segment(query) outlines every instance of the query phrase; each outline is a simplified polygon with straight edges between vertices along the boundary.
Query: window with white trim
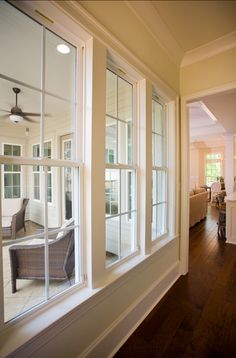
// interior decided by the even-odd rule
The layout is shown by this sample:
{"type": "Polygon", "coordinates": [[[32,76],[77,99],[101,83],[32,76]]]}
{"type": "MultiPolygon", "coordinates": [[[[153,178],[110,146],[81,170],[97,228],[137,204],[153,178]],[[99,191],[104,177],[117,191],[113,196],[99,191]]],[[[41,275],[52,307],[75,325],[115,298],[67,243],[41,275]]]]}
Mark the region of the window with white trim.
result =
{"type": "Polygon", "coordinates": [[[80,201],[79,181],[81,161],[79,155],[78,146],[81,141],[81,133],[77,130],[81,127],[77,122],[77,82],[82,81],[82,75],[77,79],[78,61],[82,72],[80,45],[76,47],[6,2],[0,1],[0,40],[2,47],[0,70],[0,85],[1,89],[0,108],[9,111],[8,103],[12,103],[15,99],[12,89],[16,87],[20,89],[17,104],[25,114],[17,124],[12,122],[7,114],[1,129],[1,136],[6,144],[0,156],[0,175],[5,176],[6,187],[2,186],[0,194],[2,201],[1,209],[2,231],[1,249],[4,263],[1,284],[4,307],[1,307],[0,326],[4,323],[30,312],[34,308],[46,303],[59,294],[82,282],[81,266],[79,213],[80,201]],[[71,199],[71,203],[73,216],[68,220],[63,217],[61,207],[63,193],[61,183],[62,174],[68,170],[72,179],[70,189],[75,194],[71,199]],[[61,157],[59,146],[60,138],[70,134],[74,150],[70,157],[61,157]],[[58,52],[57,46],[62,43],[67,46],[68,54],[58,52]],[[14,144],[14,137],[24,148],[24,158],[21,146],[14,144]],[[17,46],[17,56],[11,56],[12,51],[17,46]],[[45,138],[54,138],[46,142],[45,138]]]}
{"type": "Polygon", "coordinates": [[[219,153],[207,153],[205,156],[205,183],[209,186],[213,185],[211,184],[213,183],[219,180],[219,179],[222,175],[222,159],[223,157],[221,152],[219,153]]]}
{"type": "Polygon", "coordinates": [[[164,105],[155,98],[153,98],[152,103],[152,240],[155,240],[161,237],[167,233],[167,154],[167,149],[166,144],[167,140],[166,135],[166,127],[165,110],[164,105]]]}
{"type": "Polygon", "coordinates": [[[106,139],[105,152],[106,167],[105,180],[106,244],[106,249],[107,255],[113,255],[113,262],[116,262],[130,255],[137,249],[136,234],[136,178],[134,134],[136,122],[135,123],[134,98],[136,89],[136,85],[124,77],[122,77],[111,70],[107,68],[106,75],[106,139]]]}
{"type": "MultiPolygon", "coordinates": [[[[19,165],[5,164],[4,167],[4,197],[5,199],[10,198],[20,198],[21,196],[21,166],[19,165]]],[[[4,155],[9,156],[21,156],[21,145],[11,144],[3,144],[3,149],[4,155]]]]}

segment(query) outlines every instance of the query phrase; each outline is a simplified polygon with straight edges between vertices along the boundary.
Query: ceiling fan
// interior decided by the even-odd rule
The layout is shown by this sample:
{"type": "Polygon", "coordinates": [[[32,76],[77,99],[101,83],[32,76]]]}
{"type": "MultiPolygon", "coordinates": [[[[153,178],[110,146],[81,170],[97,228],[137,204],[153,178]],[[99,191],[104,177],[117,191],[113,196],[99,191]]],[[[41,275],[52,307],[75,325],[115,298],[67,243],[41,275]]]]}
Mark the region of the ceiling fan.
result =
{"type": "Polygon", "coordinates": [[[12,107],[10,111],[5,110],[1,109],[0,110],[9,114],[1,116],[0,117],[1,118],[10,118],[11,121],[15,123],[18,123],[24,120],[31,122],[35,122],[27,116],[39,116],[40,118],[41,114],[39,113],[35,113],[23,112],[19,106],[18,108],[18,97],[17,99],[18,94],[22,91],[18,88],[14,87],[12,89],[16,96],[16,101],[15,106],[12,107]]]}

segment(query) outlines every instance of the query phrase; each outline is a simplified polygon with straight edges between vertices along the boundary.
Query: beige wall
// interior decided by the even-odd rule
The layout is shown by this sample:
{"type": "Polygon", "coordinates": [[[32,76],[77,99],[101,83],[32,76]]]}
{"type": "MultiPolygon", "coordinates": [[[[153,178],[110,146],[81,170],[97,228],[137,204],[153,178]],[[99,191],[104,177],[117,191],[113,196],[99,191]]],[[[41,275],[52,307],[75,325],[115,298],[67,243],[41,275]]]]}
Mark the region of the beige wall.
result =
{"type": "Polygon", "coordinates": [[[151,35],[138,19],[128,6],[122,1],[79,1],[79,3],[119,40],[136,56],[157,75],[179,94],[179,69],[151,35]]]}
{"type": "Polygon", "coordinates": [[[229,50],[191,65],[181,68],[180,74],[181,78],[181,95],[189,95],[197,92],[202,91],[231,83],[236,81],[236,48],[229,50]]]}

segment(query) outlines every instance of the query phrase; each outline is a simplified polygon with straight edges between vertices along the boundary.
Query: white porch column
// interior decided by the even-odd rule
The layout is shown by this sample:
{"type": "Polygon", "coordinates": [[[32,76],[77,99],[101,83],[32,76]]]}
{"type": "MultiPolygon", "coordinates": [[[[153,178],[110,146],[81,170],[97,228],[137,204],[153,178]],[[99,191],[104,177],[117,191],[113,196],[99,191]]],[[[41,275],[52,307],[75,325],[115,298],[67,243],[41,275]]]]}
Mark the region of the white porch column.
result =
{"type": "Polygon", "coordinates": [[[232,134],[226,134],[225,137],[225,186],[227,195],[231,194],[233,192],[234,182],[234,135],[232,134]]]}

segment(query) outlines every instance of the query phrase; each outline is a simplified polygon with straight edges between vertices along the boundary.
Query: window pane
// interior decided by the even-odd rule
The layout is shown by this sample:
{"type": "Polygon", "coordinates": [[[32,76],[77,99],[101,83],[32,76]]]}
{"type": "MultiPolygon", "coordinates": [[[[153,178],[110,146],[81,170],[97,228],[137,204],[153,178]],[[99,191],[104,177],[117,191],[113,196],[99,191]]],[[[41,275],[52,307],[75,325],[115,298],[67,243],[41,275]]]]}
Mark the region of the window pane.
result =
{"type": "Polygon", "coordinates": [[[157,174],[157,183],[158,187],[157,194],[157,202],[160,203],[166,201],[166,173],[163,171],[158,171],[157,174]]]}
{"type": "Polygon", "coordinates": [[[8,4],[4,1],[0,1],[0,17],[1,29],[0,33],[1,53],[1,73],[7,76],[40,88],[41,78],[40,72],[41,66],[41,46],[42,26],[8,4]]]}
{"type": "Polygon", "coordinates": [[[70,100],[73,98],[74,94],[75,62],[75,54],[76,56],[75,48],[67,42],[48,30],[46,30],[46,44],[45,75],[45,83],[46,91],[70,100]],[[64,44],[69,48],[70,52],[66,54],[59,53],[56,47],[60,44],[64,44]]]}
{"type": "Polygon", "coordinates": [[[133,97],[132,99],[133,93],[133,87],[131,84],[119,77],[118,78],[118,118],[124,120],[122,121],[130,122],[132,121],[133,113],[133,97]]]}
{"type": "Polygon", "coordinates": [[[108,256],[112,257],[114,262],[115,261],[119,259],[120,251],[120,245],[119,238],[120,236],[119,232],[119,228],[120,224],[119,223],[120,217],[113,217],[115,218],[110,218],[106,219],[106,251],[108,254],[108,256]]]}
{"type": "Polygon", "coordinates": [[[135,171],[131,170],[121,170],[121,191],[120,189],[121,197],[121,213],[127,212],[135,209],[135,171]]]}
{"type": "Polygon", "coordinates": [[[105,202],[106,208],[105,206],[106,215],[115,215],[119,213],[119,171],[117,170],[110,169],[106,169],[105,180],[105,202]]]}
{"type": "Polygon", "coordinates": [[[13,145],[13,150],[12,148],[13,154],[13,156],[20,156],[21,154],[21,147],[16,145],[13,145]]]}
{"type": "Polygon", "coordinates": [[[112,72],[108,70],[106,72],[106,114],[115,117],[117,117],[117,75],[116,75],[112,72]]]}
{"type": "Polygon", "coordinates": [[[121,258],[123,258],[129,255],[134,251],[134,246],[133,248],[134,242],[134,233],[135,217],[135,213],[132,213],[130,217],[130,215],[121,215],[120,220],[121,218],[121,258]]]}
{"type": "Polygon", "coordinates": [[[164,144],[163,139],[164,138],[159,135],[154,134],[152,135],[153,143],[153,147],[152,145],[153,153],[153,164],[154,166],[158,166],[160,167],[164,165],[164,160],[163,155],[164,157],[163,148],[164,144]]]}
{"type": "Polygon", "coordinates": [[[13,196],[13,188],[11,187],[5,186],[4,189],[4,197],[5,199],[9,198],[12,198],[13,196]]]}
{"type": "Polygon", "coordinates": [[[157,133],[161,135],[164,135],[163,126],[163,122],[162,124],[163,118],[163,109],[161,105],[157,102],[156,101],[152,101],[153,107],[153,125],[152,123],[153,128],[153,132],[157,133]]]}
{"type": "Polygon", "coordinates": [[[13,174],[13,186],[20,186],[20,174],[13,174]]]}
{"type": "Polygon", "coordinates": [[[12,174],[4,174],[4,187],[8,187],[13,185],[12,176],[12,174]]]}
{"type": "Polygon", "coordinates": [[[12,167],[12,171],[16,172],[20,172],[21,170],[21,166],[17,164],[14,164],[12,167]]]}
{"type": "Polygon", "coordinates": [[[118,151],[118,162],[121,164],[128,164],[132,165],[132,127],[129,123],[125,123],[120,121],[118,121],[118,136],[119,140],[118,151]]]}
{"type": "Polygon", "coordinates": [[[106,117],[106,163],[116,163],[117,161],[117,121],[109,117],[106,117]]]}
{"type": "Polygon", "coordinates": [[[72,222],[67,224],[69,226],[63,225],[67,227],[58,233],[56,239],[49,235],[49,276],[50,280],[49,287],[49,297],[52,297],[59,293],[64,291],[70,287],[75,284],[75,229],[68,230],[74,223],[72,222]]]}
{"type": "Polygon", "coordinates": [[[13,149],[12,151],[13,146],[8,144],[4,144],[4,155],[10,155],[8,156],[13,155],[13,149]]]}
{"type": "Polygon", "coordinates": [[[13,186],[13,196],[11,197],[15,198],[19,198],[20,196],[20,187],[18,186],[13,186]]]}
{"type": "Polygon", "coordinates": [[[40,157],[40,145],[39,144],[35,144],[34,146],[33,144],[33,157],[36,158],[40,157]]]}
{"type": "Polygon", "coordinates": [[[159,237],[163,235],[167,232],[166,225],[166,214],[167,216],[166,207],[166,203],[164,203],[162,204],[154,205],[152,211],[152,239],[154,240],[159,237]]]}
{"type": "Polygon", "coordinates": [[[4,185],[6,182],[11,186],[4,188],[5,197],[2,201],[2,235],[4,243],[9,243],[10,246],[3,247],[3,266],[4,288],[5,320],[8,321],[38,304],[45,301],[44,259],[44,239],[43,235],[44,225],[44,208],[42,204],[33,200],[32,201],[35,189],[32,184],[31,174],[33,169],[32,166],[20,165],[24,176],[21,177],[20,173],[8,173],[4,175],[4,185]],[[16,272],[16,292],[12,294],[12,284],[14,284],[14,272],[16,272]],[[12,242],[20,238],[26,239],[18,245],[15,242],[11,250],[12,242]],[[32,239],[32,235],[40,235],[41,233],[42,237],[32,239]],[[29,245],[32,245],[32,250],[28,251],[29,245]],[[11,225],[14,215],[15,224],[11,225]],[[41,246],[40,250],[34,248],[41,246]],[[22,188],[20,193],[20,183],[22,188]],[[38,267],[33,266],[38,263],[38,267]]]}
{"type": "Polygon", "coordinates": [[[21,183],[20,174],[8,173],[10,174],[4,174],[4,194],[5,192],[4,198],[20,198],[21,194],[20,187],[21,183]]]}
{"type": "Polygon", "coordinates": [[[50,173],[48,173],[48,202],[52,202],[52,174],[50,173]]]}
{"type": "Polygon", "coordinates": [[[45,142],[44,145],[44,157],[49,158],[49,159],[52,158],[52,152],[51,147],[52,143],[50,142],[45,142]]]}
{"type": "MultiPolygon", "coordinates": [[[[49,115],[45,117],[45,123],[44,127],[45,135],[45,149],[44,153],[45,157],[50,157],[54,159],[61,159],[61,151],[57,151],[55,145],[52,141],[48,141],[54,136],[55,129],[61,135],[66,135],[71,134],[73,144],[75,140],[74,135],[74,116],[75,106],[71,103],[54,97],[46,94],[45,99],[45,111],[49,115]]],[[[70,153],[74,156],[74,152],[70,153]]],[[[74,160],[74,157],[70,158],[74,160]]]]}
{"type": "Polygon", "coordinates": [[[14,245],[3,247],[2,251],[3,259],[4,300],[4,316],[6,322],[27,311],[36,305],[45,301],[45,290],[43,282],[44,274],[44,252],[43,239],[31,239],[31,240],[20,244],[22,245],[14,245]],[[17,276],[11,275],[11,266],[18,271],[16,275],[17,276]],[[16,292],[12,294],[12,285],[15,285],[15,278],[16,276],[16,292]],[[41,245],[41,249],[34,249],[34,247],[41,245]],[[38,267],[34,269],[35,263],[38,262],[38,267]],[[40,276],[40,281],[35,279],[40,276]],[[23,279],[24,275],[28,279],[23,279]],[[32,246],[32,249],[26,249],[32,246]]]}
{"type": "Polygon", "coordinates": [[[34,199],[39,200],[40,200],[40,188],[36,186],[34,186],[34,199]]]}
{"type": "MultiPolygon", "coordinates": [[[[39,137],[40,133],[40,128],[41,96],[40,92],[12,82],[1,79],[0,80],[0,116],[6,115],[5,120],[0,120],[0,132],[4,140],[7,144],[4,150],[5,155],[24,156],[32,157],[32,153],[31,150],[27,151],[28,145],[30,149],[36,137],[40,141],[39,137]],[[18,124],[11,120],[11,117],[1,110],[10,111],[15,106],[16,96],[12,88],[17,88],[21,91],[18,95],[18,107],[24,112],[29,113],[24,117],[20,117],[18,124]],[[25,143],[21,146],[15,143],[25,143]],[[30,113],[35,114],[31,116],[30,113]]],[[[21,62],[18,57],[17,61],[21,62]]]]}
{"type": "Polygon", "coordinates": [[[13,166],[8,164],[5,164],[4,167],[4,171],[7,172],[12,172],[13,170],[13,166]]]}

